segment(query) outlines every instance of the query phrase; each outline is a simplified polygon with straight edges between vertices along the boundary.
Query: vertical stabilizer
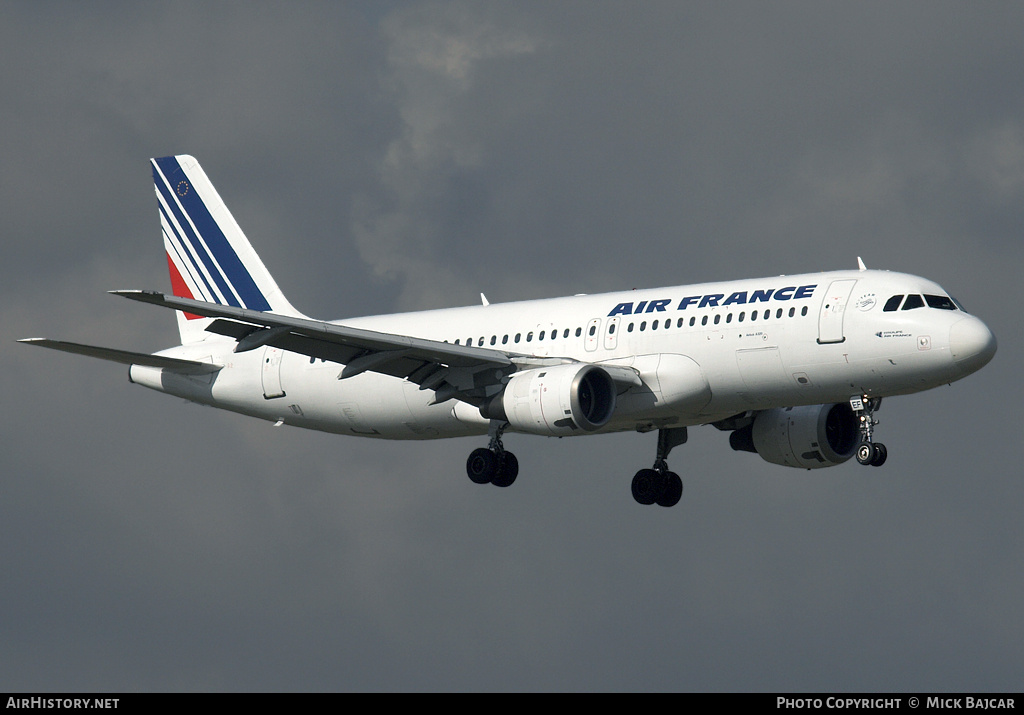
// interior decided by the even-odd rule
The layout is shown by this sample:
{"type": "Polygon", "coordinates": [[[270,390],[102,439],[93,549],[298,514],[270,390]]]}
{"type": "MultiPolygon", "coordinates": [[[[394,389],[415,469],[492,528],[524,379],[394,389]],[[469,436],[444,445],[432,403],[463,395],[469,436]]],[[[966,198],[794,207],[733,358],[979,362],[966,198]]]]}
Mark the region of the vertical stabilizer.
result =
{"type": "MultiPolygon", "coordinates": [[[[165,249],[173,295],[225,305],[294,316],[302,315],[288,302],[195,158],[187,155],[151,159],[155,189],[159,208],[165,249]]],[[[182,344],[198,342],[211,336],[204,330],[212,320],[178,311],[177,316],[182,344]]]]}

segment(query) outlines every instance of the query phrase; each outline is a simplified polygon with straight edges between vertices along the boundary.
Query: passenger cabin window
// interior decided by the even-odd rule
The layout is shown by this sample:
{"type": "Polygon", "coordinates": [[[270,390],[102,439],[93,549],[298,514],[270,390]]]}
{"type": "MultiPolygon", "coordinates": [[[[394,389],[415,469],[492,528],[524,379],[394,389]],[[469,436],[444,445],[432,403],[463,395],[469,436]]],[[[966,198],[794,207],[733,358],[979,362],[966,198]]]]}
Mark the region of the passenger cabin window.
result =
{"type": "Polygon", "coordinates": [[[580,337],[582,334],[582,328],[580,328],[578,327],[575,332],[575,337],[580,337]]]}
{"type": "Polygon", "coordinates": [[[924,300],[920,295],[910,294],[907,297],[902,307],[903,311],[919,308],[924,306],[924,300]]]}
{"type": "Polygon", "coordinates": [[[883,308],[883,312],[892,312],[898,310],[900,304],[903,298],[902,294],[898,295],[895,295],[888,299],[883,308]]]}

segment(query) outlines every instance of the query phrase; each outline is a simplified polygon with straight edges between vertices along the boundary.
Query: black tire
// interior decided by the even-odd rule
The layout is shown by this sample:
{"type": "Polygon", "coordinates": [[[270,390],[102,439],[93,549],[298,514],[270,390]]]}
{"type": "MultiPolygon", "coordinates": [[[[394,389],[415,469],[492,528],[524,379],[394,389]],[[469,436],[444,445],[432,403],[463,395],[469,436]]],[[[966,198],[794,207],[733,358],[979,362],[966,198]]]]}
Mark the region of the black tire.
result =
{"type": "Polygon", "coordinates": [[[666,481],[666,486],[664,492],[656,501],[659,506],[666,507],[671,507],[676,505],[679,501],[683,492],[683,484],[681,479],[678,474],[670,471],[665,473],[666,481]]]}
{"type": "Polygon", "coordinates": [[[863,465],[869,465],[873,462],[875,455],[874,445],[869,442],[861,442],[856,451],[856,458],[859,463],[863,465]]]}
{"type": "Polygon", "coordinates": [[[518,461],[513,453],[506,451],[502,455],[500,461],[500,467],[491,482],[494,486],[501,487],[508,487],[514,482],[519,472],[518,461]]]}
{"type": "Polygon", "coordinates": [[[642,505],[650,505],[655,503],[665,491],[667,482],[665,474],[651,469],[642,469],[635,474],[631,484],[632,494],[635,500],[642,505]]]}
{"type": "Polygon", "coordinates": [[[874,443],[874,452],[871,464],[872,466],[879,467],[883,465],[887,458],[887,450],[884,444],[878,443],[874,443]]]}
{"type": "Polygon", "coordinates": [[[466,466],[467,474],[470,480],[477,484],[483,484],[490,483],[496,475],[498,463],[497,454],[486,448],[479,448],[472,451],[467,460],[466,466]]]}

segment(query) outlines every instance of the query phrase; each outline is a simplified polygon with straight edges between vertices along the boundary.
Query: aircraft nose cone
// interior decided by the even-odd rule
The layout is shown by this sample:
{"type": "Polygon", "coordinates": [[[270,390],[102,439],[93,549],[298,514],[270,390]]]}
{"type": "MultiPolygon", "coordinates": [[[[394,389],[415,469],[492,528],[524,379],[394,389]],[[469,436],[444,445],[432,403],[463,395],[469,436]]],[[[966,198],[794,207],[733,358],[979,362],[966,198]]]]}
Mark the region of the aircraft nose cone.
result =
{"type": "Polygon", "coordinates": [[[953,325],[950,329],[950,347],[952,356],[958,368],[965,374],[971,373],[979,369],[989,362],[995,354],[997,345],[994,335],[982,321],[973,317],[966,317],[953,325]]]}

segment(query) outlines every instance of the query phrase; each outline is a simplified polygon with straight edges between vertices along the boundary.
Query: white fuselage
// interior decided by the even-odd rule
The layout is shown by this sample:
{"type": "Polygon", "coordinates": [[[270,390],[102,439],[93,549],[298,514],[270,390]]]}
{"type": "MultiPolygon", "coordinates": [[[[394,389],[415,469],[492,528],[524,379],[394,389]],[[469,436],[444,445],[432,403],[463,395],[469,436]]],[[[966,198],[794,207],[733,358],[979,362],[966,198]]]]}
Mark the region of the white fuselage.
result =
{"type": "MultiPolygon", "coordinates": [[[[644,385],[619,395],[614,416],[601,432],[710,423],[749,410],[846,401],[852,395],[888,396],[922,391],[961,378],[983,366],[994,351],[994,339],[981,321],[957,308],[929,306],[884,310],[893,295],[948,296],[936,283],[911,275],[878,271],[839,271],[355,318],[337,323],[387,333],[497,349],[510,353],[636,368],[644,385]]],[[[425,439],[486,433],[489,424],[476,407],[456,400],[431,405],[435,393],[409,381],[370,371],[341,381],[341,365],[270,347],[234,354],[235,341],[213,336],[203,342],[173,348],[161,354],[225,365],[214,375],[190,376],[137,365],[131,366],[131,381],[195,401],[286,424],[325,431],[393,439],[425,439]]]]}

